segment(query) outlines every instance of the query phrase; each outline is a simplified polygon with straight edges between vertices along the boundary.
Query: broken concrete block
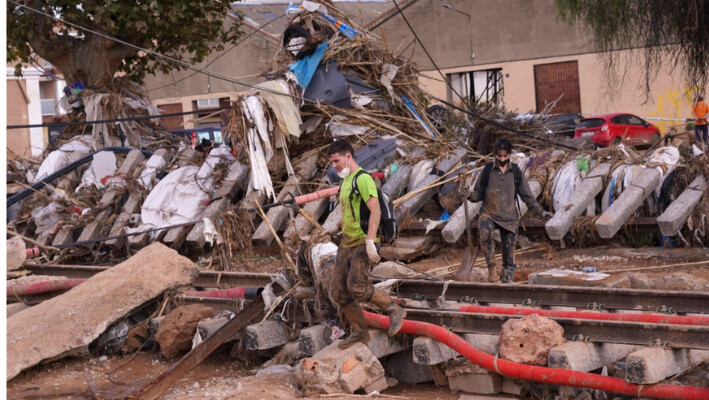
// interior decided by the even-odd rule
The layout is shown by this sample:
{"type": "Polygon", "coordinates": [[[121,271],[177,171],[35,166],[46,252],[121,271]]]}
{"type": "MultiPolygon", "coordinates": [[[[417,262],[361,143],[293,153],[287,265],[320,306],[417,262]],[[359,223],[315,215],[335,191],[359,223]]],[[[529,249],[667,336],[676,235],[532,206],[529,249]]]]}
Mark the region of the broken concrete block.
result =
{"type": "Polygon", "coordinates": [[[27,257],[26,246],[23,239],[19,235],[7,240],[7,256],[6,260],[7,264],[7,270],[10,271],[20,269],[23,265],[27,257]]]}
{"type": "Polygon", "coordinates": [[[674,200],[661,215],[656,220],[662,234],[668,236],[674,236],[687,221],[687,219],[704,194],[706,187],[706,181],[703,175],[699,175],[694,179],[675,201],[674,200]]]}
{"type": "Polygon", "coordinates": [[[459,356],[459,354],[447,346],[429,337],[418,337],[414,339],[412,347],[413,351],[412,355],[414,363],[428,365],[435,365],[452,359],[459,356]]]}
{"type": "Polygon", "coordinates": [[[296,370],[296,378],[307,394],[322,393],[347,393],[351,394],[360,389],[364,389],[367,394],[375,390],[382,391],[388,387],[383,367],[365,344],[357,343],[344,350],[337,348],[340,341],[336,341],[311,357],[301,360],[296,370]]]}
{"type": "Polygon", "coordinates": [[[520,397],[526,396],[527,390],[525,387],[524,381],[506,377],[502,377],[501,392],[504,393],[514,395],[520,397]]]}
{"type": "Polygon", "coordinates": [[[601,238],[612,238],[618,231],[630,216],[640,207],[645,199],[653,193],[660,179],[660,172],[654,168],[645,168],[637,176],[633,176],[631,186],[625,189],[621,194],[603,214],[596,220],[595,225],[596,230],[601,238]]]}
{"type": "Polygon", "coordinates": [[[260,324],[253,324],[246,327],[244,338],[244,348],[247,350],[262,350],[269,349],[283,345],[289,341],[288,334],[285,325],[280,322],[272,320],[267,320],[260,324]]]}
{"type": "Polygon", "coordinates": [[[374,266],[371,272],[371,275],[381,278],[394,278],[411,277],[418,274],[412,269],[406,267],[400,263],[395,262],[391,261],[384,261],[374,266]]]}
{"type": "Polygon", "coordinates": [[[547,366],[548,356],[551,349],[564,343],[563,328],[556,322],[548,318],[533,314],[520,319],[510,319],[502,325],[500,336],[499,352],[501,358],[517,363],[541,366],[547,366]]]}
{"type": "Polygon", "coordinates": [[[382,257],[401,261],[408,261],[420,256],[428,254],[434,251],[438,246],[438,239],[433,236],[412,236],[398,238],[395,245],[386,245],[381,247],[380,254],[382,257]]]}
{"type": "Polygon", "coordinates": [[[626,374],[626,379],[628,382],[641,384],[655,384],[671,376],[675,375],[684,371],[691,367],[687,355],[687,349],[676,349],[656,347],[649,347],[630,354],[626,358],[627,365],[626,374]]]}
{"type": "Polygon", "coordinates": [[[586,372],[601,368],[605,365],[609,364],[626,357],[629,354],[639,349],[641,346],[620,344],[602,343],[567,342],[551,349],[548,359],[548,366],[551,368],[560,368],[586,372]]]}
{"type": "Polygon", "coordinates": [[[338,203],[334,210],[332,210],[326,219],[322,226],[326,231],[332,235],[337,234],[340,228],[341,224],[341,205],[338,203]]]}
{"type": "Polygon", "coordinates": [[[318,325],[303,329],[299,332],[299,351],[306,357],[310,357],[331,343],[330,337],[332,329],[325,325],[318,325]]]}
{"type": "Polygon", "coordinates": [[[500,340],[499,335],[479,334],[472,334],[468,333],[463,335],[463,339],[477,349],[489,354],[494,355],[498,353],[500,340]]]}
{"type": "Polygon", "coordinates": [[[134,309],[159,296],[167,290],[190,284],[199,272],[196,266],[188,259],[161,244],[156,243],[140,251],[124,262],[97,274],[68,292],[55,297],[7,319],[7,380],[11,379],[21,371],[37,364],[43,360],[84,353],[88,350],[88,345],[113,323],[131,313],[134,309]]]}
{"type": "Polygon", "coordinates": [[[192,304],[180,306],[171,311],[160,324],[158,331],[155,337],[160,346],[161,352],[165,358],[172,358],[190,350],[192,346],[192,340],[194,336],[199,322],[204,319],[214,317],[214,311],[209,307],[199,304],[192,304]]]}
{"type": "Polygon", "coordinates": [[[501,375],[494,373],[474,364],[466,359],[452,361],[449,365],[445,372],[449,382],[450,389],[454,391],[462,391],[470,393],[487,394],[495,394],[499,393],[501,389],[502,379],[501,375]]]}
{"type": "Polygon", "coordinates": [[[411,348],[392,355],[387,361],[387,372],[401,382],[411,384],[416,384],[434,381],[434,377],[430,367],[426,365],[418,364],[413,362],[413,357],[411,348]]]}
{"type": "Polygon", "coordinates": [[[378,359],[401,351],[405,349],[405,347],[400,341],[388,336],[386,331],[379,329],[369,329],[370,338],[370,342],[366,343],[367,346],[378,359]]]}

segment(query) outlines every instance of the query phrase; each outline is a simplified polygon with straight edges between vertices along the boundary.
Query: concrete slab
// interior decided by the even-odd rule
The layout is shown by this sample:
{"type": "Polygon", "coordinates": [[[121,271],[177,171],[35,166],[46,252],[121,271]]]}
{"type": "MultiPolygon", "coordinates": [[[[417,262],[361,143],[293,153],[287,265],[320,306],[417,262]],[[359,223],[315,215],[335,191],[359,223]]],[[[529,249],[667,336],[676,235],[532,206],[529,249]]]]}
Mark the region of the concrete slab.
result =
{"type": "Polygon", "coordinates": [[[87,352],[89,344],[108,328],[112,323],[169,289],[190,284],[197,275],[198,269],[190,260],[161,244],[156,243],[140,251],[124,262],[94,276],[67,292],[14,315],[7,320],[7,380],[11,379],[21,371],[42,361],[87,352]]]}
{"type": "Polygon", "coordinates": [[[700,175],[695,178],[681,194],[656,220],[660,228],[662,234],[668,236],[674,236],[687,221],[687,219],[704,194],[706,187],[706,181],[704,176],[700,175]]]}
{"type": "Polygon", "coordinates": [[[653,193],[659,181],[660,173],[656,168],[644,168],[638,175],[633,177],[631,184],[595,222],[595,227],[601,238],[612,238],[620,229],[626,221],[642,204],[645,199],[653,193]]]}
{"type": "Polygon", "coordinates": [[[671,376],[675,375],[684,371],[691,367],[687,354],[687,349],[669,349],[658,347],[649,347],[630,354],[626,358],[627,367],[626,372],[626,379],[628,382],[641,384],[655,384],[671,376]]]}
{"type": "Polygon", "coordinates": [[[429,254],[436,249],[438,240],[435,236],[411,236],[398,238],[394,246],[389,245],[381,246],[380,255],[385,258],[400,261],[409,261],[417,257],[424,255],[429,254]]]}
{"type": "Polygon", "coordinates": [[[300,330],[298,341],[299,341],[299,351],[306,357],[311,357],[331,343],[330,338],[331,332],[331,328],[325,325],[317,325],[300,330]]]}
{"type": "Polygon", "coordinates": [[[586,372],[601,368],[606,365],[624,358],[629,354],[639,350],[642,346],[618,344],[602,343],[567,342],[550,350],[548,367],[553,368],[560,368],[586,372]]]}
{"type": "Polygon", "coordinates": [[[502,376],[478,366],[466,359],[462,359],[451,362],[445,372],[449,382],[450,389],[454,391],[462,391],[470,393],[485,394],[496,394],[500,392],[502,381],[502,376]]]}
{"type": "Polygon", "coordinates": [[[468,333],[463,335],[462,338],[476,348],[486,353],[493,355],[497,354],[499,349],[499,335],[476,334],[472,334],[468,333]]]}
{"type": "Polygon", "coordinates": [[[431,338],[425,337],[418,337],[413,340],[412,348],[413,350],[412,354],[414,363],[426,365],[433,365],[448,361],[461,355],[449,347],[431,338]]]}
{"type": "Polygon", "coordinates": [[[589,172],[588,176],[581,181],[571,197],[569,198],[571,202],[556,210],[553,218],[546,222],[545,227],[548,236],[553,240],[558,240],[562,239],[577,218],[582,215],[595,200],[596,195],[603,190],[603,177],[607,175],[611,167],[611,163],[601,163],[596,166],[589,172]]]}
{"type": "Polygon", "coordinates": [[[280,322],[272,320],[268,320],[260,324],[253,324],[246,327],[244,337],[244,348],[247,350],[262,350],[274,348],[288,343],[288,334],[285,325],[280,322]]]}
{"type": "Polygon", "coordinates": [[[408,347],[395,338],[389,337],[386,331],[379,329],[369,329],[370,338],[370,342],[366,343],[367,346],[374,355],[378,358],[382,358],[386,356],[400,352],[408,347]]]}

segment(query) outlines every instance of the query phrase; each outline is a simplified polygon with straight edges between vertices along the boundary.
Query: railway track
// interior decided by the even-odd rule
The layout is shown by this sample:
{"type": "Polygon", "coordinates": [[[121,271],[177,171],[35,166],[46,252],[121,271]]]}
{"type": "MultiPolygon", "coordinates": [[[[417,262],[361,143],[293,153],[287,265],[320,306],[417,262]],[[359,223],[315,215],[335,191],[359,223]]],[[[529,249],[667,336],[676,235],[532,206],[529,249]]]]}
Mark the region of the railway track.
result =
{"type": "MultiPolygon", "coordinates": [[[[455,301],[465,298],[474,303],[532,304],[539,307],[560,306],[587,309],[627,310],[656,312],[697,313],[709,312],[709,293],[701,292],[649,290],[567,286],[520,285],[442,281],[420,280],[402,280],[394,289],[397,296],[407,298],[423,298],[434,301],[444,294],[446,300],[455,301]]],[[[193,284],[197,288],[262,287],[269,283],[273,275],[264,273],[202,271],[193,284]]],[[[70,278],[88,278],[110,267],[27,264],[25,268],[37,275],[64,276],[70,278]]]]}
{"type": "MultiPolygon", "coordinates": [[[[676,313],[701,313],[709,310],[709,293],[584,287],[536,286],[500,284],[406,280],[397,284],[393,291],[400,297],[421,300],[436,300],[442,295],[448,300],[495,304],[505,303],[509,306],[530,305],[537,307],[563,306],[585,309],[590,306],[612,310],[635,310],[632,312],[655,312],[659,309],[676,313]]],[[[582,338],[586,341],[601,343],[618,343],[642,345],[659,342],[667,347],[709,350],[709,326],[681,325],[595,320],[553,317],[564,329],[567,340],[582,338]]],[[[407,318],[446,327],[457,333],[498,334],[503,323],[519,316],[460,312],[452,310],[409,309],[407,318]]],[[[264,286],[271,281],[271,274],[202,271],[195,282],[195,287],[215,287],[264,286]]],[[[26,267],[34,274],[65,276],[72,278],[87,278],[110,267],[80,266],[54,266],[31,264],[26,267]]],[[[244,300],[219,299],[190,296],[183,296],[178,302],[185,304],[199,303],[210,306],[217,312],[226,309],[237,310],[244,300]]],[[[306,321],[303,311],[292,303],[280,315],[285,319],[306,321]]],[[[50,298],[52,293],[23,299],[8,297],[7,302],[24,301],[34,303],[50,298]]]]}

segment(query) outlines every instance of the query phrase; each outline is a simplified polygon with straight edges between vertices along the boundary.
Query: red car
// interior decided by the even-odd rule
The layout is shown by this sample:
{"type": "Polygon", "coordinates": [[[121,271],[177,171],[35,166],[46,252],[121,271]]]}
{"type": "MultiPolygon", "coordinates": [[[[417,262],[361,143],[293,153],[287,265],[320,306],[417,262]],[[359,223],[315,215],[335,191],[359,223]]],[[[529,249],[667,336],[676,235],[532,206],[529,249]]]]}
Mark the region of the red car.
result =
{"type": "Polygon", "coordinates": [[[611,144],[616,145],[621,143],[634,146],[643,145],[654,145],[660,142],[661,138],[661,134],[658,127],[632,114],[619,113],[594,116],[581,119],[575,130],[574,138],[589,137],[596,144],[600,146],[605,147],[611,144]]]}

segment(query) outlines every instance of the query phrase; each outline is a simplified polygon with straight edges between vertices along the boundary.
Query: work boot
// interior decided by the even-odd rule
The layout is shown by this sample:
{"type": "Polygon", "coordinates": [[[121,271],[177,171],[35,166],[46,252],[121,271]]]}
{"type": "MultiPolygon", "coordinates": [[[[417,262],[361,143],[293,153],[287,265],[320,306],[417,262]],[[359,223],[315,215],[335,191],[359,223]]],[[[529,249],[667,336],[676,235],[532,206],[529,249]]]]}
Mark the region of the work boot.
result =
{"type": "Polygon", "coordinates": [[[399,332],[403,325],[404,319],[406,316],[406,311],[397,304],[389,295],[386,291],[380,289],[376,289],[370,301],[370,303],[374,304],[383,311],[386,311],[389,318],[390,326],[388,332],[388,336],[394,336],[399,332]]]}
{"type": "Polygon", "coordinates": [[[503,269],[501,278],[501,282],[504,283],[509,283],[513,282],[514,278],[514,273],[516,266],[517,265],[513,265],[509,266],[504,266],[503,269]]]}
{"type": "Polygon", "coordinates": [[[357,302],[340,307],[351,326],[351,332],[349,336],[344,339],[337,345],[341,349],[345,349],[353,345],[358,342],[366,343],[370,341],[370,338],[364,315],[361,306],[357,302]]]}
{"type": "Polygon", "coordinates": [[[496,263],[491,264],[493,265],[488,265],[488,282],[491,283],[495,283],[500,281],[500,270],[496,263]]]}

